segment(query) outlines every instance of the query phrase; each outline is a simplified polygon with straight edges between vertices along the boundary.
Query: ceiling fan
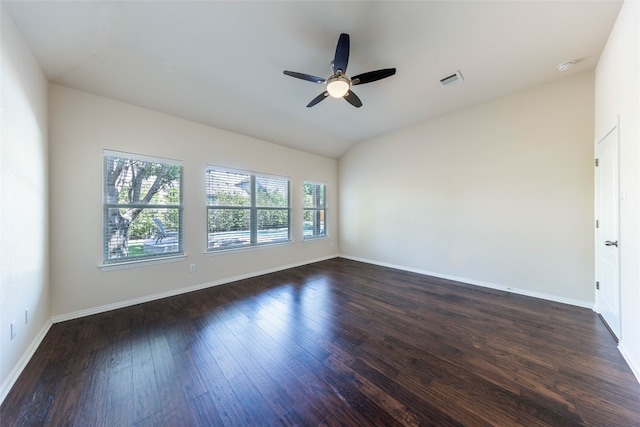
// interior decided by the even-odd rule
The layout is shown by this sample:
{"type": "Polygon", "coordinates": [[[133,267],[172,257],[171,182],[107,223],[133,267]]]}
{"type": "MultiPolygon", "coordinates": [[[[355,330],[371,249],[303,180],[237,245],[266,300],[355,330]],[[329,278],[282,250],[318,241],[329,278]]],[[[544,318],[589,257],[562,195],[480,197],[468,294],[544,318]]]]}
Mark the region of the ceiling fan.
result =
{"type": "Polygon", "coordinates": [[[363,102],[350,90],[351,86],[368,83],[383,79],[393,75],[397,72],[395,68],[390,68],[377,70],[364,73],[348,78],[346,72],[348,63],[350,44],[350,38],[348,34],[341,33],[337,45],[333,62],[331,63],[333,74],[327,79],[307,74],[285,70],[283,73],[289,76],[321,84],[326,84],[326,90],[311,101],[306,107],[312,107],[329,96],[336,98],[343,98],[355,107],[361,107],[363,102]]]}

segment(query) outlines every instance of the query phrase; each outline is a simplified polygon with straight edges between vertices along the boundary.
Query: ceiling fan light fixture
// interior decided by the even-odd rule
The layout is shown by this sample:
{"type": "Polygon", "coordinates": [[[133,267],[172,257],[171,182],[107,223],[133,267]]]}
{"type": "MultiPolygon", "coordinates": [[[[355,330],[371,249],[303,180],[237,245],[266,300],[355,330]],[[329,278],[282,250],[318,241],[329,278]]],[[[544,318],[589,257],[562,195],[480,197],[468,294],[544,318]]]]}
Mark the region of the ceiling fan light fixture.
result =
{"type": "Polygon", "coordinates": [[[329,95],[335,98],[340,98],[344,97],[349,90],[350,86],[350,83],[348,78],[342,75],[337,76],[333,76],[327,80],[327,91],[329,95]]]}

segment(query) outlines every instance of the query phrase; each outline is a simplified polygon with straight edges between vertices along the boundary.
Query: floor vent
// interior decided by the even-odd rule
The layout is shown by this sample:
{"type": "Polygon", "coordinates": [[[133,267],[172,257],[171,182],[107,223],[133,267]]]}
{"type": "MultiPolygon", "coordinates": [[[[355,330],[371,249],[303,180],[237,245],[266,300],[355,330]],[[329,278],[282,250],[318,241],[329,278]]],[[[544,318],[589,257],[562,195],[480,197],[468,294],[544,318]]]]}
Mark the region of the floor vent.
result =
{"type": "Polygon", "coordinates": [[[447,87],[452,86],[459,83],[463,81],[463,78],[460,72],[461,71],[457,71],[453,74],[448,76],[441,79],[440,82],[443,87],[447,87]]]}

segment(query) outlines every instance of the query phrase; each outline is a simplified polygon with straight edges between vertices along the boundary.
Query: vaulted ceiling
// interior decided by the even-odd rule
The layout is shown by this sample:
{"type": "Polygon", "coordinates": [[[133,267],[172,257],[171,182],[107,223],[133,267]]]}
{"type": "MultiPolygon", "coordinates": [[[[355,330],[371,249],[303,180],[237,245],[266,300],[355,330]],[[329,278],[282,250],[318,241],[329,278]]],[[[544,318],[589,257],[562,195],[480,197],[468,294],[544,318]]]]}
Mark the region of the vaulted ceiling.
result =
{"type": "Polygon", "coordinates": [[[6,9],[35,55],[50,82],[108,97],[242,134],[337,159],[354,144],[409,125],[594,68],[620,8],[622,1],[356,1],[352,2],[190,1],[3,1],[6,9]],[[285,76],[282,70],[292,70],[328,78],[338,38],[342,32],[350,34],[351,50],[347,74],[351,76],[375,69],[397,67],[396,76],[352,88],[365,105],[357,109],[342,99],[329,98],[310,109],[304,106],[325,89],[321,85],[285,76]],[[464,82],[444,89],[439,80],[460,70],[464,82]],[[556,65],[573,59],[575,66],[561,73],[556,65]]]}

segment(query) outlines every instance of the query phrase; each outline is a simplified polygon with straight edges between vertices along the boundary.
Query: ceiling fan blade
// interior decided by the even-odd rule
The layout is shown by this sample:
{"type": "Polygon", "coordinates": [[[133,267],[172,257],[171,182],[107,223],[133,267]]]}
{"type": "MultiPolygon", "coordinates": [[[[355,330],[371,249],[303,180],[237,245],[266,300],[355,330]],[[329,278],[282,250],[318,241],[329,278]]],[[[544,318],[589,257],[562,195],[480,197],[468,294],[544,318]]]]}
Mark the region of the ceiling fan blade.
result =
{"type": "Polygon", "coordinates": [[[325,91],[312,100],[307,106],[307,107],[311,107],[317,104],[321,101],[323,100],[329,95],[327,91],[325,91]]]}
{"type": "Polygon", "coordinates": [[[284,74],[293,77],[308,81],[309,81],[321,84],[325,82],[325,79],[320,77],[315,76],[303,73],[296,72],[290,71],[283,71],[284,74]]]}
{"type": "Polygon", "coordinates": [[[372,82],[392,76],[396,73],[396,68],[389,68],[387,69],[382,69],[364,73],[358,75],[351,78],[351,85],[355,85],[368,83],[372,82]]]}
{"type": "Polygon", "coordinates": [[[357,96],[350,90],[345,94],[344,99],[348,101],[349,103],[358,108],[362,106],[362,103],[358,96],[357,96]]]}
{"type": "Polygon", "coordinates": [[[348,62],[350,46],[350,37],[347,33],[342,33],[339,38],[334,57],[333,66],[334,73],[337,73],[338,69],[342,71],[342,75],[346,73],[348,62]]]}

